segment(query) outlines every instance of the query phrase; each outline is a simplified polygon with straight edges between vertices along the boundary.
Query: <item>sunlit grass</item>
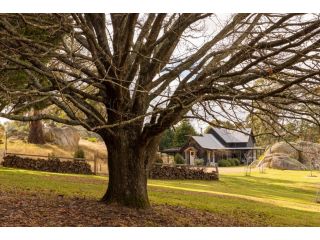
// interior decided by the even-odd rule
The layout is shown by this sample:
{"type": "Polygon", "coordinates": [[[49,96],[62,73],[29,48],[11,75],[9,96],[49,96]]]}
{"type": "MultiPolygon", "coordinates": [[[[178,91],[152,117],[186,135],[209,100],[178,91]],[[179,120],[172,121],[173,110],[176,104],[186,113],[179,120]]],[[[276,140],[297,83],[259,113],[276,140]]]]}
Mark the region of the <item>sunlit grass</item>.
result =
{"type": "MultiPolygon", "coordinates": [[[[220,181],[207,181],[173,180],[169,181],[159,180],[149,180],[149,196],[152,203],[157,204],[162,204],[181,205],[208,211],[224,215],[225,214],[238,218],[254,220],[262,225],[283,226],[320,226],[320,204],[315,202],[316,193],[320,186],[320,172],[314,173],[318,177],[309,177],[309,172],[305,171],[288,171],[272,170],[268,169],[263,175],[257,171],[253,171],[251,176],[244,176],[244,172],[238,171],[236,172],[222,173],[220,181]]],[[[72,197],[82,197],[91,198],[97,200],[101,197],[106,189],[107,181],[107,177],[69,174],[62,174],[3,168],[0,168],[0,185],[1,189],[36,191],[43,193],[63,194],[72,197]]]]}
{"type": "MultiPolygon", "coordinates": [[[[33,144],[25,142],[21,140],[13,140],[15,141],[8,140],[7,147],[7,152],[12,153],[27,154],[44,156],[53,155],[61,157],[70,158],[74,157],[74,150],[70,149],[67,149],[57,145],[47,143],[45,144],[33,144]]],[[[79,147],[85,151],[85,155],[87,159],[93,159],[93,154],[97,154],[99,158],[104,159],[107,157],[107,151],[105,145],[101,142],[93,143],[82,138],[79,142],[79,147]]],[[[0,148],[4,150],[4,144],[0,144],[0,148]]]]}

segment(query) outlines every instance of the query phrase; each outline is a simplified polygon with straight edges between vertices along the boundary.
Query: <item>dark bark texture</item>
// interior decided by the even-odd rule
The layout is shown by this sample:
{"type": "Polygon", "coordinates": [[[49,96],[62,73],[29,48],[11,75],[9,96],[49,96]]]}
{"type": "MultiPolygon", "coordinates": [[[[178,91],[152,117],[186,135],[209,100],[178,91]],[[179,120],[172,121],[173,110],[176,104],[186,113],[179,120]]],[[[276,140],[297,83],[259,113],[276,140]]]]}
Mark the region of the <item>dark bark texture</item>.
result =
{"type": "Polygon", "coordinates": [[[146,208],[150,207],[147,191],[147,178],[149,165],[153,160],[157,149],[149,145],[150,143],[140,141],[138,135],[134,130],[124,129],[118,129],[116,136],[110,137],[103,136],[103,137],[108,148],[108,157],[109,179],[107,191],[103,197],[102,201],[109,204],[112,203],[116,203],[137,208],[146,208]]]}
{"type": "MultiPolygon", "coordinates": [[[[45,144],[45,140],[43,130],[43,125],[41,120],[34,120],[36,121],[31,121],[29,127],[30,128],[29,131],[28,141],[29,143],[38,144],[45,144]]],[[[39,111],[35,110],[34,111],[33,115],[35,116],[39,114],[39,111]]]]}

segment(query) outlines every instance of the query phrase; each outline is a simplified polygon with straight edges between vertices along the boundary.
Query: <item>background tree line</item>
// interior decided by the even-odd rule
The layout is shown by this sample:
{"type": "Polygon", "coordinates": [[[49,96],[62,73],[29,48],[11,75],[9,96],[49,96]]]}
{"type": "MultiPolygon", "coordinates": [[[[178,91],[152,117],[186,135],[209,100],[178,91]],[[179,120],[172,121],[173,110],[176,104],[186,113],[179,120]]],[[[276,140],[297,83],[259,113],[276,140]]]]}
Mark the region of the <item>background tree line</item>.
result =
{"type": "Polygon", "coordinates": [[[181,147],[187,143],[189,136],[199,135],[199,134],[188,120],[182,120],[176,127],[167,129],[164,133],[161,139],[159,146],[160,150],[166,149],[168,148],[181,147]]]}

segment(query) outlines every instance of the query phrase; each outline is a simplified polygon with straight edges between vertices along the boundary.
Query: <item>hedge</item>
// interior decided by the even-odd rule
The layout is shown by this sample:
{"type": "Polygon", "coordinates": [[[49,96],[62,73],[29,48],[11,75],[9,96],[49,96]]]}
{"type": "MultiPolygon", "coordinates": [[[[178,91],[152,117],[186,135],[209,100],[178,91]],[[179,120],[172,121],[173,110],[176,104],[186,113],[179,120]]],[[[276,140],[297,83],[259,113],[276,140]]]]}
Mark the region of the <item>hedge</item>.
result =
{"type": "Polygon", "coordinates": [[[235,158],[231,158],[227,159],[222,159],[218,161],[218,166],[221,167],[239,166],[240,164],[240,163],[239,159],[235,158]]]}

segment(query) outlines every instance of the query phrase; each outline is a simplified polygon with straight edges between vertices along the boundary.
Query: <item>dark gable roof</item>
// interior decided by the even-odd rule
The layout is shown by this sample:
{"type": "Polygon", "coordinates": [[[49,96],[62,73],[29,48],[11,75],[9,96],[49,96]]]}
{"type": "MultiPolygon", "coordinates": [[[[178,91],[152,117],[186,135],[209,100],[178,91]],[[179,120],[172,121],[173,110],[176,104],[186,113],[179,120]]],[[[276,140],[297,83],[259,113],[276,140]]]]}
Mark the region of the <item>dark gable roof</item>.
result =
{"type": "Polygon", "coordinates": [[[192,137],[202,148],[209,149],[220,149],[225,147],[211,134],[205,134],[202,136],[192,136],[192,137]]]}
{"type": "Polygon", "coordinates": [[[231,130],[223,128],[213,128],[214,131],[227,143],[247,143],[249,140],[251,132],[251,128],[246,128],[242,130],[241,131],[241,132],[233,130],[231,130]]]}
{"type": "MultiPolygon", "coordinates": [[[[245,129],[240,132],[234,130],[230,130],[222,128],[213,128],[213,129],[225,142],[226,143],[247,143],[249,140],[251,132],[251,131],[250,127],[245,129]]],[[[201,136],[192,136],[192,137],[200,146],[201,147],[205,149],[225,149],[226,147],[212,134],[204,134],[201,136]]]]}

